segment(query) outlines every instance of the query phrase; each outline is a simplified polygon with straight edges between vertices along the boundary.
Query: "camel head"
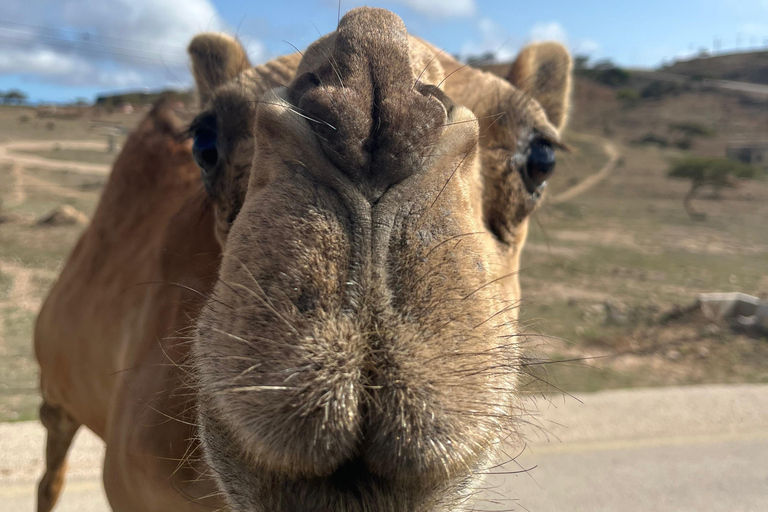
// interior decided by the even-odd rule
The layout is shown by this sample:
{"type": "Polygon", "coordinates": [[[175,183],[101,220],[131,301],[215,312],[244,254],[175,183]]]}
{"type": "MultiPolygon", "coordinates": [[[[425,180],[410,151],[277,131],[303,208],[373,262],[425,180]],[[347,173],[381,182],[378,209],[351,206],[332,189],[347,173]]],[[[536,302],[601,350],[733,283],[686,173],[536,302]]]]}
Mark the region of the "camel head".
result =
{"type": "Polygon", "coordinates": [[[508,81],[468,74],[455,87],[432,47],[408,34],[401,19],[385,10],[360,7],[343,16],[336,31],[316,41],[302,55],[290,82],[253,95],[242,77],[249,65],[235,40],[207,36],[198,42],[212,58],[192,58],[198,86],[214,122],[198,129],[217,134],[212,140],[196,136],[195,154],[221,218],[224,250],[218,281],[198,321],[193,353],[198,401],[199,434],[207,462],[231,508],[238,511],[434,511],[455,509],[474,491],[504,439],[514,435],[518,413],[518,382],[521,375],[518,266],[528,220],[554,167],[554,151],[566,116],[570,61],[562,47],[524,51],[508,81]],[[553,54],[569,71],[551,68],[553,54]]]}

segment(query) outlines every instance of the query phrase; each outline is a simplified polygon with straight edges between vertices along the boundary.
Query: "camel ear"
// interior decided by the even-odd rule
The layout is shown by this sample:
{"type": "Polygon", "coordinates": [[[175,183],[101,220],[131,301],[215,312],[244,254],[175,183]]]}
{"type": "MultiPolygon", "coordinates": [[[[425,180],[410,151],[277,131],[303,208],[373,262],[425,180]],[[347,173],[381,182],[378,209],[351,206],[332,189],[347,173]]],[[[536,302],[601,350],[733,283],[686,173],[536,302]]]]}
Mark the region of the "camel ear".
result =
{"type": "Polygon", "coordinates": [[[571,88],[572,60],[568,51],[563,45],[553,42],[546,42],[529,45],[522,50],[513,64],[507,78],[511,83],[537,100],[543,107],[551,123],[560,130],[565,126],[569,113],[571,88]]]}
{"type": "Polygon", "coordinates": [[[205,103],[216,88],[233,79],[243,71],[251,67],[246,53],[239,41],[225,34],[217,33],[203,33],[195,37],[188,46],[188,51],[191,61],[192,70],[195,80],[201,104],[205,103]]]}

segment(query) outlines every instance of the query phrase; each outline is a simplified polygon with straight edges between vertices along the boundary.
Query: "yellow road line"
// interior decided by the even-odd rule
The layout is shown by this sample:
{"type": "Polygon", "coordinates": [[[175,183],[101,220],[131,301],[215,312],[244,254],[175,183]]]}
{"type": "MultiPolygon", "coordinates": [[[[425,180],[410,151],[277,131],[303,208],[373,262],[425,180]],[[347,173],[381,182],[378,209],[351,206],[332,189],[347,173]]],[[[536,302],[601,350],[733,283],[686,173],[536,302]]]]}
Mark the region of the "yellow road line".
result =
{"type": "Polygon", "coordinates": [[[755,432],[747,434],[728,434],[683,436],[660,438],[634,439],[577,443],[549,444],[531,444],[527,447],[533,455],[568,454],[607,451],[633,450],[647,448],[670,446],[691,446],[743,441],[768,441],[768,432],[755,432]]]}

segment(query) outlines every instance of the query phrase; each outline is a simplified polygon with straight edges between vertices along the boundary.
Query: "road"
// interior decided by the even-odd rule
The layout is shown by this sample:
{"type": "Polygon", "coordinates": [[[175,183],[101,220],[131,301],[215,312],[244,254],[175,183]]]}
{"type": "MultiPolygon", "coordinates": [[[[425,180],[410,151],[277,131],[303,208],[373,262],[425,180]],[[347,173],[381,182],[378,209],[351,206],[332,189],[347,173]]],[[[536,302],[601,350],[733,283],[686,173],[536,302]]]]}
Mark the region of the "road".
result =
{"type": "MultiPolygon", "coordinates": [[[[698,81],[701,85],[712,88],[729,91],[733,91],[752,94],[762,96],[768,96],[768,85],[745,82],[711,79],[703,79],[698,81]]],[[[632,70],[632,74],[656,80],[683,84],[692,83],[695,81],[689,76],[663,72],[643,70],[632,70]]]]}
{"type": "MultiPolygon", "coordinates": [[[[645,512],[652,511],[675,512],[766,512],[768,502],[768,385],[738,385],[615,391],[581,395],[577,399],[561,397],[528,402],[526,414],[528,447],[512,461],[491,471],[484,490],[475,503],[475,510],[509,510],[539,512],[645,512]]],[[[33,510],[34,482],[42,467],[43,434],[37,423],[0,424],[0,512],[33,510]]],[[[88,432],[80,432],[73,451],[69,478],[58,512],[99,512],[108,510],[99,477],[99,467],[103,453],[102,443],[88,432]]],[[[518,454],[514,448],[508,449],[510,455],[518,454]]]]}

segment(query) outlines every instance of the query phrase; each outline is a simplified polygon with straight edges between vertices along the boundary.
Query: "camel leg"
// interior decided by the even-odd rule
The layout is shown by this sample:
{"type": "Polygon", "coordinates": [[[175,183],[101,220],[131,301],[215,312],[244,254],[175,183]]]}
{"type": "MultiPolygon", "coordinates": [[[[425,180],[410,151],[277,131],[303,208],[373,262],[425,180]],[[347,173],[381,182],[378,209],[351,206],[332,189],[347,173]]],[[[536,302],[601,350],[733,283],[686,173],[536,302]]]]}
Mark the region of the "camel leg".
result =
{"type": "Polygon", "coordinates": [[[80,424],[62,408],[54,406],[44,402],[40,409],[40,419],[47,431],[46,458],[46,471],[39,483],[38,490],[37,512],[50,512],[56,503],[63,487],[66,468],[67,453],[80,424]]]}

